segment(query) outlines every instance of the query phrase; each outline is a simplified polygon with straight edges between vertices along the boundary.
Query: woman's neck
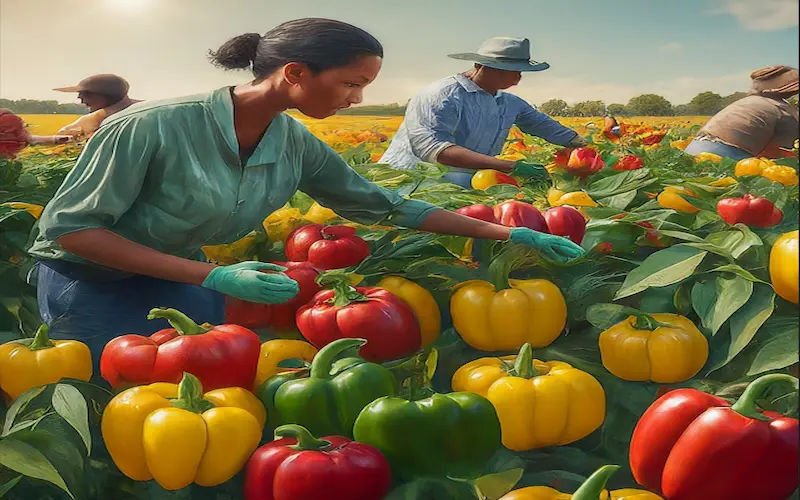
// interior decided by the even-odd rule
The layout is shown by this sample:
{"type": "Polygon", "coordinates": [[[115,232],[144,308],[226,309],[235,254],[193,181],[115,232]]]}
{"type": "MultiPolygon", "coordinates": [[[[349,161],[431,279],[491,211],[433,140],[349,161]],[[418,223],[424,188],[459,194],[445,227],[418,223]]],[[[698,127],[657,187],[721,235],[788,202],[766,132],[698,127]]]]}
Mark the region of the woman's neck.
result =
{"type": "Polygon", "coordinates": [[[237,86],[233,90],[234,119],[237,125],[247,129],[266,129],[276,116],[290,108],[291,104],[287,94],[279,83],[268,79],[251,82],[237,86]]]}

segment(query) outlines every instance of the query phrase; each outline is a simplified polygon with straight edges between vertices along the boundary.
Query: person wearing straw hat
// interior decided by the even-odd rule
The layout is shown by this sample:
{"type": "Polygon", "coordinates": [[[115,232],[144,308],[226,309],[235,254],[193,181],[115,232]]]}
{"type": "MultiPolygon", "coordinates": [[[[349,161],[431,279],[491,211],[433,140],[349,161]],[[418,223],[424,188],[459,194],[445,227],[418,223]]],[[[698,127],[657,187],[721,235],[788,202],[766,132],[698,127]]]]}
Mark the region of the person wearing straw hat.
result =
{"type": "Polygon", "coordinates": [[[450,58],[474,62],[474,68],[469,71],[444,78],[427,87],[409,102],[404,120],[386,152],[379,161],[400,169],[413,169],[420,162],[438,163],[451,167],[445,177],[450,182],[468,188],[475,170],[492,169],[525,177],[545,176],[547,172],[541,166],[495,158],[501,151],[511,127],[516,124],[523,132],[562,146],[578,146],[586,144],[577,133],[540,112],[521,98],[502,91],[520,83],[521,73],[543,71],[549,68],[549,63],[530,60],[530,41],[526,38],[496,37],[485,41],[475,53],[449,54],[450,58]]]}
{"type": "Polygon", "coordinates": [[[111,74],[98,74],[83,79],[77,85],[52,89],[61,92],[77,93],[80,101],[89,109],[90,113],[82,116],[75,121],[61,128],[58,134],[89,138],[97,130],[105,119],[114,114],[119,112],[140,101],[128,98],[129,85],[127,81],[121,77],[111,74]]]}
{"type": "Polygon", "coordinates": [[[754,71],[751,75],[752,84],[749,95],[729,105],[711,118],[685,150],[689,154],[696,155],[702,152],[714,153],[720,156],[739,160],[752,157],[763,157],[774,158],[783,155],[780,148],[791,148],[798,137],[798,109],[785,100],[798,94],[798,70],[788,66],[770,66],[754,71]]]}

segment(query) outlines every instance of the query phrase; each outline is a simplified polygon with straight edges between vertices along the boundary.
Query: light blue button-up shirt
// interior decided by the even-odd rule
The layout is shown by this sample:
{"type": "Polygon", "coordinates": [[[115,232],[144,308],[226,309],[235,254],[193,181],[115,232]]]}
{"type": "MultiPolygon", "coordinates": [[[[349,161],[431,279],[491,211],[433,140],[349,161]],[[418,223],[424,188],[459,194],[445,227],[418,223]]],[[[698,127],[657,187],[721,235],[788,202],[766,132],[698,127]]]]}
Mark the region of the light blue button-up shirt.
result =
{"type": "MultiPolygon", "coordinates": [[[[404,120],[380,162],[391,164],[394,168],[410,169],[420,162],[435,162],[439,154],[448,147],[457,145],[482,154],[493,156],[500,154],[511,127],[516,124],[524,133],[542,138],[553,144],[567,145],[577,136],[576,132],[537,110],[518,96],[503,92],[492,95],[482,89],[470,79],[460,74],[456,74],[438,81],[429,86],[409,102],[404,120]]],[[[473,173],[474,170],[451,167],[451,171],[473,173]]]]}

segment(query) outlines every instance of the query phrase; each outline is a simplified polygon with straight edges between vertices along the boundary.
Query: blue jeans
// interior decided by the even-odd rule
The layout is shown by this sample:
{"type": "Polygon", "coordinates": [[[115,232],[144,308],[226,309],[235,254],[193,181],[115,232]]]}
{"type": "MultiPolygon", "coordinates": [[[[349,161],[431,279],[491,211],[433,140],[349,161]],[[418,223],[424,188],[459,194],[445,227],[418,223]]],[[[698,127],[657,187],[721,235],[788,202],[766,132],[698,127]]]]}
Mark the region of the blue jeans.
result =
{"type": "Polygon", "coordinates": [[[716,154],[722,157],[730,158],[738,161],[743,159],[752,157],[753,155],[743,150],[723,143],[706,140],[702,140],[694,139],[685,149],[685,153],[693,155],[696,155],[703,152],[716,154]]]}
{"type": "Polygon", "coordinates": [[[443,176],[443,179],[450,183],[463,187],[467,189],[472,189],[471,181],[473,174],[464,172],[449,172],[443,176]]]}
{"type": "Polygon", "coordinates": [[[224,322],[224,297],[219,293],[197,286],[137,275],[122,279],[104,280],[87,273],[87,266],[60,261],[42,261],[37,264],[37,294],[42,320],[49,325],[49,335],[56,340],[72,339],[87,343],[92,354],[94,374],[99,376],[99,361],[105,344],[113,338],[130,333],[149,335],[170,326],[166,320],[147,320],[148,311],[156,307],[170,307],[180,310],[198,323],[220,324],[224,322]]]}

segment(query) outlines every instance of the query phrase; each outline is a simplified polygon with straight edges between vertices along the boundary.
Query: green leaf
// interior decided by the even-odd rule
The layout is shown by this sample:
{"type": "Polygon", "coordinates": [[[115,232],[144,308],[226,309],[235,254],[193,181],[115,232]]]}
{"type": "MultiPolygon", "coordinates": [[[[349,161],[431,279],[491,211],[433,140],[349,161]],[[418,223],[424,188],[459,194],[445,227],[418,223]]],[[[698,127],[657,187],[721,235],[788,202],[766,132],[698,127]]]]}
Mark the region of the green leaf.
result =
{"type": "Polygon", "coordinates": [[[715,299],[713,305],[706,315],[701,316],[703,325],[711,331],[712,335],[715,335],[726,321],[740,308],[746,304],[753,292],[753,282],[737,276],[722,275],[716,277],[714,282],[715,286],[715,299]]]}
{"type": "Polygon", "coordinates": [[[692,309],[691,288],[691,283],[687,282],[681,284],[675,292],[673,299],[674,306],[679,314],[686,316],[690,314],[692,309]]]}
{"type": "Polygon", "coordinates": [[[482,500],[497,500],[513,489],[522,477],[524,473],[524,468],[515,469],[483,476],[474,481],[474,486],[478,497],[482,500]]]}
{"type": "Polygon", "coordinates": [[[28,403],[42,393],[47,387],[41,386],[29,390],[17,397],[9,408],[6,414],[1,437],[7,436],[10,433],[17,415],[26,407],[28,403]]]}
{"type": "Polygon", "coordinates": [[[592,183],[587,187],[586,192],[594,199],[606,198],[628,192],[637,190],[654,183],[658,180],[654,178],[649,178],[650,172],[647,168],[623,172],[606,177],[592,183]]]}
{"type": "Polygon", "coordinates": [[[704,280],[694,284],[691,290],[691,301],[693,309],[700,318],[704,318],[708,316],[715,305],[716,299],[716,282],[713,280],[704,280]]]}
{"type": "Polygon", "coordinates": [[[54,466],[44,455],[35,448],[24,442],[17,440],[12,437],[8,437],[0,440],[0,464],[23,475],[49,482],[57,486],[63,490],[73,499],[74,497],[67,487],[66,483],[54,466]]]}
{"type": "Polygon", "coordinates": [[[770,284],[760,279],[755,276],[749,271],[736,264],[727,264],[715,268],[708,271],[708,273],[721,272],[728,272],[733,273],[743,278],[755,283],[770,284]]]}
{"type": "Polygon", "coordinates": [[[55,411],[71,426],[77,431],[86,446],[87,454],[91,454],[91,436],[89,428],[88,415],[88,405],[82,393],[76,388],[70,385],[64,384],[57,384],[52,397],[52,404],[55,411]]]}
{"type": "Polygon", "coordinates": [[[0,498],[2,497],[12,489],[16,486],[16,484],[25,476],[19,475],[14,478],[8,481],[0,487],[0,498]]]}
{"type": "Polygon", "coordinates": [[[598,202],[604,205],[617,209],[624,210],[636,197],[639,191],[633,190],[624,193],[618,194],[614,196],[609,197],[598,200],[598,202]]]}
{"type": "Polygon", "coordinates": [[[703,239],[693,234],[681,231],[667,230],[661,230],[660,233],[666,236],[672,237],[678,239],[691,242],[702,242],[703,239]]]}
{"type": "Polygon", "coordinates": [[[757,337],[754,348],[757,353],[747,373],[748,377],[769,371],[784,368],[798,362],[798,325],[796,317],[784,318],[772,318],[763,325],[762,335],[757,337]]]}
{"type": "Polygon", "coordinates": [[[775,294],[770,285],[756,284],[752,295],[746,304],[732,315],[730,319],[730,332],[731,340],[726,358],[710,368],[709,373],[714,371],[728,364],[744,349],[748,346],[758,331],[773,313],[774,309],[775,294]]]}
{"type": "Polygon", "coordinates": [[[586,316],[587,321],[600,330],[606,330],[616,324],[624,320],[629,316],[640,313],[636,309],[616,304],[596,304],[591,306],[587,309],[586,316]]]}
{"type": "Polygon", "coordinates": [[[737,259],[741,257],[748,250],[753,247],[763,245],[761,239],[744,224],[738,224],[725,231],[709,234],[704,240],[708,242],[717,245],[725,250],[737,259]]]}
{"type": "Polygon", "coordinates": [[[438,349],[432,348],[430,352],[425,361],[425,376],[427,381],[432,380],[437,368],[438,360],[438,349]]]}
{"type": "Polygon", "coordinates": [[[655,253],[647,257],[638,268],[634,269],[628,276],[615,297],[616,300],[636,294],[650,287],[666,286],[680,281],[692,275],[708,253],[698,249],[683,245],[677,245],[655,253]]]}

